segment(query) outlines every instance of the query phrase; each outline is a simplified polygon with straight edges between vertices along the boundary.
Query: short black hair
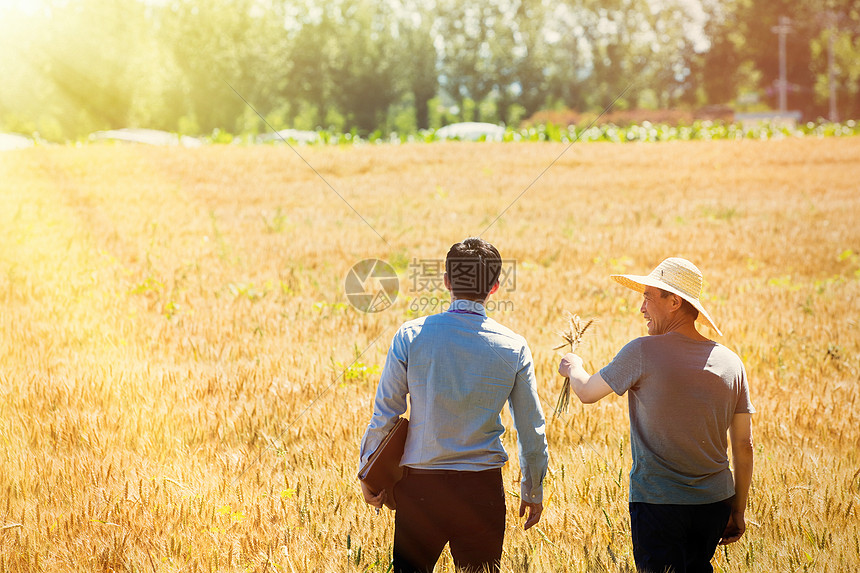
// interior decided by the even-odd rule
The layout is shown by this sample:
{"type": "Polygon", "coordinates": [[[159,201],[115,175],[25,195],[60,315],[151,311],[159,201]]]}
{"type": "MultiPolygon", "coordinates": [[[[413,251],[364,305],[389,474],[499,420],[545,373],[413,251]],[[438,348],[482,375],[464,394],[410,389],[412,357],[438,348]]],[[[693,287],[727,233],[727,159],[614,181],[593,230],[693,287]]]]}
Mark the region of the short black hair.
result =
{"type": "Polygon", "coordinates": [[[452,293],[455,297],[476,300],[485,300],[499,279],[502,268],[502,261],[499,252],[493,245],[478,237],[470,237],[459,243],[452,245],[447,254],[445,270],[449,278],[452,293]]]}
{"type": "MultiPolygon", "coordinates": [[[[681,310],[682,312],[691,316],[694,320],[698,319],[699,311],[688,301],[679,295],[675,295],[682,299],[681,310]]],[[[673,293],[664,289],[659,289],[661,298],[666,298],[673,293]]]]}

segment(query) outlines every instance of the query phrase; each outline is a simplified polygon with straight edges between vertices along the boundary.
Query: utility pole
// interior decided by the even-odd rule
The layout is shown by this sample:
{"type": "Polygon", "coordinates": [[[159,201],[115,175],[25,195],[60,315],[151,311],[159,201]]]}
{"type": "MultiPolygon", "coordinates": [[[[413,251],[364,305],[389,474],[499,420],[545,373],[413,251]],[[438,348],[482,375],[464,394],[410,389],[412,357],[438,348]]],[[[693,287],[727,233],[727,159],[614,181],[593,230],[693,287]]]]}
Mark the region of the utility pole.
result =
{"type": "Polygon", "coordinates": [[[793,32],[790,18],[784,16],[780,16],[778,25],[771,28],[771,31],[779,36],[778,40],[779,44],[779,72],[780,76],[777,84],[779,91],[779,110],[782,115],[787,111],[787,90],[788,86],[787,77],[786,52],[786,36],[793,32]]]}
{"type": "Polygon", "coordinates": [[[834,12],[829,12],[828,17],[830,28],[828,35],[828,73],[829,95],[829,120],[834,123],[838,122],[837,94],[835,61],[835,43],[837,31],[837,14],[834,12]]]}

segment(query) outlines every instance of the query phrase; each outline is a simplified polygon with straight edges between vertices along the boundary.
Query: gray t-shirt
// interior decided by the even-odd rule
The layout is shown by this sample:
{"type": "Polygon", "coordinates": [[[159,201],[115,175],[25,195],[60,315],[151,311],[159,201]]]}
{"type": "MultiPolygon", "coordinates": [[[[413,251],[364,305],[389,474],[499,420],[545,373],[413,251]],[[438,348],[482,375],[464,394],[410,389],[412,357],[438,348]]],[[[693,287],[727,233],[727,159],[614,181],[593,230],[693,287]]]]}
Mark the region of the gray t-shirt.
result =
{"type": "Polygon", "coordinates": [[[705,504],[724,500],[734,495],[734,485],[727,454],[727,431],[735,414],[755,412],[750,400],[746,374],[740,358],[728,348],[713,341],[696,341],[675,332],[639,338],[628,343],[609,364],[599,371],[601,376],[618,395],[628,394],[633,464],[630,476],[630,501],[657,504],[705,504]]]}

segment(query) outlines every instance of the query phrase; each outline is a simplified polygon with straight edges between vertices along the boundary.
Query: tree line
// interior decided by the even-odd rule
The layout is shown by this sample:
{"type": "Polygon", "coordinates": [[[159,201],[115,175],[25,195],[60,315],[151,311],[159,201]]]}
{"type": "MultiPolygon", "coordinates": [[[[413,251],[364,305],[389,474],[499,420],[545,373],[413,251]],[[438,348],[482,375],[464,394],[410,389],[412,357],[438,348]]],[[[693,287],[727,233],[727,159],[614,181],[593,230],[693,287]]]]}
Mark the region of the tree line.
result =
{"type": "Polygon", "coordinates": [[[221,131],[252,134],[269,128],[331,129],[365,135],[374,131],[408,133],[457,121],[483,121],[516,125],[541,110],[564,109],[595,113],[615,99],[618,109],[696,109],[717,105],[754,108],[775,107],[781,64],[786,73],[789,105],[811,119],[829,114],[833,89],[841,119],[860,116],[860,0],[401,0],[44,0],[40,3],[0,4],[0,64],[4,77],[0,95],[0,130],[33,133],[50,140],[77,139],[97,130],[137,126],[197,135],[221,131]],[[782,65],[777,51],[779,17],[790,17],[782,65]]]}

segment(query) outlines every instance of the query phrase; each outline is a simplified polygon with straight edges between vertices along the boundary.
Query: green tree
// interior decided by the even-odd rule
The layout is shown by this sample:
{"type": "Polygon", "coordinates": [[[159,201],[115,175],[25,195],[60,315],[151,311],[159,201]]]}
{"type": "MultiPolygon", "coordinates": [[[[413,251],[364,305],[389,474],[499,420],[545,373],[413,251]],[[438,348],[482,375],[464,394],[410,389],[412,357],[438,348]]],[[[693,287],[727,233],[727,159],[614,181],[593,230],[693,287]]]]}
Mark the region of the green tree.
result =
{"type": "Polygon", "coordinates": [[[11,5],[0,5],[0,67],[3,71],[4,88],[0,90],[0,130],[27,133],[40,132],[42,136],[51,139],[61,139],[62,133],[59,124],[55,123],[56,105],[52,103],[54,86],[47,76],[43,59],[38,57],[45,43],[42,37],[31,32],[46,24],[45,16],[22,13],[12,9],[11,5]]]}
{"type": "Polygon", "coordinates": [[[813,5],[811,11],[815,12],[819,26],[817,35],[813,36],[810,42],[811,70],[815,78],[814,95],[816,103],[822,106],[827,105],[829,114],[830,92],[830,50],[832,49],[833,76],[838,116],[843,119],[860,117],[860,0],[826,0],[822,5],[813,5]]]}
{"type": "Polygon", "coordinates": [[[599,111],[626,90],[625,96],[617,103],[617,107],[650,106],[668,107],[676,105],[683,100],[689,81],[687,54],[693,47],[685,26],[688,16],[681,2],[667,0],[658,4],[644,0],[566,0],[554,8],[550,29],[553,36],[561,38],[553,44],[554,60],[566,63],[566,68],[555,67],[555,74],[550,80],[550,93],[572,109],[599,111]]]}
{"type": "Polygon", "coordinates": [[[296,2],[289,10],[287,33],[287,57],[279,78],[280,94],[288,103],[290,110],[290,119],[295,123],[300,115],[305,117],[304,121],[310,121],[311,125],[298,125],[303,128],[311,128],[324,125],[330,109],[334,108],[333,93],[336,88],[333,82],[332,62],[336,58],[339,47],[337,24],[327,2],[315,8],[312,3],[296,2]]]}
{"type": "Polygon", "coordinates": [[[469,111],[469,101],[480,103],[488,97],[497,84],[495,63],[493,57],[491,43],[495,38],[494,27],[498,21],[503,19],[499,4],[488,0],[465,3],[455,0],[440,0],[437,5],[437,32],[445,40],[441,56],[441,84],[447,93],[458,105],[463,120],[492,120],[497,118],[481,117],[480,108],[473,118],[469,111]]]}
{"type": "Polygon", "coordinates": [[[143,84],[148,68],[145,52],[150,31],[143,3],[118,0],[81,0],[74,2],[53,1],[47,4],[43,10],[27,15],[10,16],[10,20],[26,27],[11,33],[15,43],[10,51],[3,50],[7,63],[3,69],[14,70],[14,77],[5,77],[9,97],[5,99],[5,116],[16,116],[18,125],[46,131],[51,139],[75,139],[86,135],[94,130],[125,127],[132,121],[136,95],[143,84]]]}
{"type": "Polygon", "coordinates": [[[779,105],[777,83],[780,72],[778,37],[775,30],[781,16],[791,20],[791,31],[786,37],[786,69],[789,88],[787,100],[789,109],[801,110],[807,118],[827,115],[827,37],[834,22],[838,33],[836,61],[842,106],[848,115],[858,113],[858,73],[856,64],[860,50],[860,0],[732,0],[731,2],[706,4],[711,16],[707,31],[712,47],[703,57],[697,67],[706,96],[710,101],[729,102],[743,86],[745,82],[764,95],[772,107],[779,105]],[[753,73],[743,74],[744,69],[753,73]]]}
{"type": "Polygon", "coordinates": [[[314,118],[317,125],[328,124],[333,117],[339,118],[340,128],[355,129],[364,134],[381,127],[392,104],[398,100],[404,90],[403,50],[399,37],[399,26],[389,4],[365,0],[327,0],[303,3],[298,1],[291,7],[292,22],[288,29],[288,55],[285,67],[282,94],[289,102],[293,119],[301,115],[314,118]]]}
{"type": "Polygon", "coordinates": [[[405,78],[405,93],[411,93],[417,129],[426,129],[430,127],[430,101],[438,94],[439,82],[437,67],[438,57],[435,44],[432,13],[423,1],[406,1],[402,6],[411,17],[403,20],[400,27],[402,38],[401,62],[399,68],[405,78]]]}
{"type": "Polygon", "coordinates": [[[744,44],[744,32],[739,21],[740,17],[737,0],[726,0],[725,5],[711,4],[704,6],[709,14],[704,33],[709,38],[710,48],[706,53],[691,60],[691,67],[696,78],[696,84],[702,88],[705,98],[709,103],[722,104],[730,103],[747,83],[751,83],[749,77],[742,73],[743,55],[738,47],[744,44]]]}
{"type": "Polygon", "coordinates": [[[341,9],[342,18],[338,27],[336,51],[331,61],[332,80],[335,85],[334,100],[342,114],[362,133],[368,133],[381,125],[391,104],[400,96],[397,78],[401,71],[398,67],[398,45],[394,37],[396,26],[388,5],[372,0],[344,0],[341,9]]]}
{"type": "Polygon", "coordinates": [[[500,90],[502,101],[499,106],[506,115],[506,121],[513,119],[510,115],[510,105],[519,105],[524,115],[529,116],[536,112],[548,102],[550,89],[550,73],[553,56],[552,46],[546,39],[548,4],[542,0],[521,0],[515,4],[511,28],[515,43],[507,53],[503,52],[498,54],[501,60],[509,59],[512,74],[503,80],[500,90]],[[511,93],[515,94],[508,103],[505,96],[511,93]]]}
{"type": "Polygon", "coordinates": [[[270,88],[271,64],[268,42],[272,41],[271,20],[265,13],[257,12],[253,0],[176,0],[161,12],[160,40],[169,48],[169,56],[180,73],[177,81],[184,96],[180,107],[186,111],[184,117],[205,133],[218,128],[230,131],[243,131],[250,122],[255,124],[254,113],[233,90],[247,100],[256,110],[265,115],[273,108],[275,91],[270,88]]]}

